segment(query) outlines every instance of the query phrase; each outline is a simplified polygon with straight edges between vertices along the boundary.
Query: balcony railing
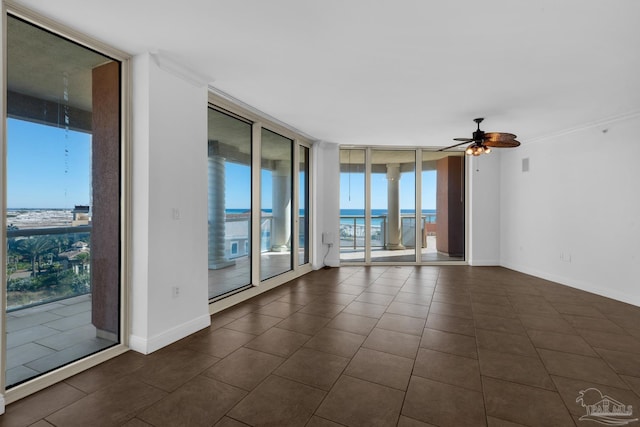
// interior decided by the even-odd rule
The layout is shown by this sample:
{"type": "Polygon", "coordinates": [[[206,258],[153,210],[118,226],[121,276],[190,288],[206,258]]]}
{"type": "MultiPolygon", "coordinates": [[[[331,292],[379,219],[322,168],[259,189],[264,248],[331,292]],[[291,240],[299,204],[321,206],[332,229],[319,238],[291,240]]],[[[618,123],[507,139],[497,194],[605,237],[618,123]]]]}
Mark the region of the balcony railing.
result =
{"type": "MultiPolygon", "coordinates": [[[[225,233],[225,256],[229,259],[233,259],[248,256],[249,252],[249,233],[251,222],[250,214],[247,213],[243,214],[232,214],[226,216],[225,233]]],[[[274,220],[273,216],[264,213],[260,220],[260,231],[261,235],[260,244],[260,252],[263,253],[271,251],[272,245],[271,238],[274,220]]],[[[299,247],[305,247],[305,229],[301,226],[299,230],[299,247]]],[[[299,224],[305,224],[305,216],[299,215],[299,224]]]]}
{"type": "MultiPolygon", "coordinates": [[[[340,217],[340,248],[356,250],[365,247],[365,234],[366,226],[364,216],[345,215],[340,217]]],[[[387,231],[388,219],[387,215],[373,215],[371,218],[371,248],[383,248],[386,246],[388,239],[387,231]]],[[[408,248],[415,248],[415,234],[416,230],[415,221],[415,215],[411,214],[401,215],[401,228],[402,244],[408,248]]],[[[426,246],[426,238],[427,234],[435,232],[436,214],[429,213],[420,215],[422,239],[422,246],[426,246]]]]}
{"type": "Polygon", "coordinates": [[[90,247],[91,225],[82,225],[71,227],[33,228],[19,229],[12,228],[7,230],[7,311],[9,312],[32,306],[81,295],[91,293],[90,270],[90,247]]]}

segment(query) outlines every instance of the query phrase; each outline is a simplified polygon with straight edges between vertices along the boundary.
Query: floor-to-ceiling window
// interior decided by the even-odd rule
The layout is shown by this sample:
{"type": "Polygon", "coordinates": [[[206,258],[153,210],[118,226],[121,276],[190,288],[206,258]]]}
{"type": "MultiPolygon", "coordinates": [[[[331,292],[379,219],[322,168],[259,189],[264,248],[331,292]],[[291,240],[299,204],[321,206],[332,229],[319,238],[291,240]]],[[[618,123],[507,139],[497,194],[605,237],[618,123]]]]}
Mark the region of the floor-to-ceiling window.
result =
{"type": "Polygon", "coordinates": [[[370,222],[371,238],[371,262],[415,262],[415,256],[415,154],[414,150],[376,150],[371,150],[371,218],[370,222]]]}
{"type": "Polygon", "coordinates": [[[458,261],[464,259],[465,227],[464,229],[465,219],[464,162],[465,158],[463,153],[452,153],[444,155],[440,152],[422,151],[422,217],[421,221],[422,233],[422,247],[420,260],[425,262],[432,261],[458,261]]]}
{"type": "Polygon", "coordinates": [[[340,258],[343,263],[358,262],[374,263],[403,262],[415,263],[453,261],[464,261],[465,251],[465,192],[464,155],[460,153],[446,153],[415,149],[344,148],[340,150],[340,258]]]}
{"type": "Polygon", "coordinates": [[[341,149],[340,154],[340,227],[339,231],[340,251],[340,260],[346,262],[365,262],[365,257],[366,231],[365,216],[366,195],[365,186],[365,149],[341,149]]]}
{"type": "Polygon", "coordinates": [[[208,251],[209,285],[209,298],[213,299],[251,285],[251,221],[252,207],[251,203],[252,123],[224,112],[209,108],[208,113],[208,251]]]}
{"type": "Polygon", "coordinates": [[[281,135],[263,128],[261,135],[261,236],[260,279],[265,280],[288,271],[292,269],[292,218],[293,205],[292,182],[293,172],[292,167],[293,141],[281,135]]]}
{"type": "Polygon", "coordinates": [[[121,62],[9,14],[6,29],[6,201],[6,308],[3,322],[6,338],[5,385],[9,388],[120,343],[121,262],[121,197],[122,193],[121,166],[121,62]]]}

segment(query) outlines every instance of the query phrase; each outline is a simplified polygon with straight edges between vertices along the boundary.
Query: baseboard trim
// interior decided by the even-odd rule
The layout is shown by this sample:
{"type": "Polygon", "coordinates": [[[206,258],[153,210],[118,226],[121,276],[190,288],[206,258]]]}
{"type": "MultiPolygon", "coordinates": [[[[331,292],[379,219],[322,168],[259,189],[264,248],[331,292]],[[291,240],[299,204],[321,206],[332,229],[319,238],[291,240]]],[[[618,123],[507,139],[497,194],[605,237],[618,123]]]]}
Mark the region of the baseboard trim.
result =
{"type": "Polygon", "coordinates": [[[129,336],[129,345],[130,349],[143,354],[149,354],[209,326],[211,322],[210,314],[206,314],[190,321],[169,329],[162,333],[147,339],[133,334],[129,336]]]}
{"type": "Polygon", "coordinates": [[[469,263],[470,266],[499,266],[501,265],[499,261],[497,260],[485,260],[479,259],[481,260],[470,260],[469,263]]]}
{"type": "Polygon", "coordinates": [[[629,304],[640,307],[640,297],[633,298],[628,295],[607,288],[603,288],[592,283],[550,273],[526,266],[517,264],[507,263],[502,263],[501,266],[517,271],[574,288],[629,304]]]}

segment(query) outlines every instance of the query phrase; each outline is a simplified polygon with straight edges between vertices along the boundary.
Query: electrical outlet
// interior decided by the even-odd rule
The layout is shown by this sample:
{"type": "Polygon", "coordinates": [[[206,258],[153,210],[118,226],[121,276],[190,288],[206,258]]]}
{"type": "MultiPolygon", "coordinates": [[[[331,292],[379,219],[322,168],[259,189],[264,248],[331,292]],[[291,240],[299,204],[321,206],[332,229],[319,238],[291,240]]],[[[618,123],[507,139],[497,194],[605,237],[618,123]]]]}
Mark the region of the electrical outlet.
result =
{"type": "Polygon", "coordinates": [[[178,298],[180,295],[180,288],[178,286],[174,286],[173,288],[172,286],[172,297],[174,298],[178,298]]]}
{"type": "Polygon", "coordinates": [[[180,212],[178,208],[173,208],[172,211],[172,219],[175,220],[179,220],[180,218],[180,212]]]}
{"type": "Polygon", "coordinates": [[[334,243],[334,234],[331,232],[323,232],[322,235],[322,243],[327,245],[332,246],[334,243]]]}

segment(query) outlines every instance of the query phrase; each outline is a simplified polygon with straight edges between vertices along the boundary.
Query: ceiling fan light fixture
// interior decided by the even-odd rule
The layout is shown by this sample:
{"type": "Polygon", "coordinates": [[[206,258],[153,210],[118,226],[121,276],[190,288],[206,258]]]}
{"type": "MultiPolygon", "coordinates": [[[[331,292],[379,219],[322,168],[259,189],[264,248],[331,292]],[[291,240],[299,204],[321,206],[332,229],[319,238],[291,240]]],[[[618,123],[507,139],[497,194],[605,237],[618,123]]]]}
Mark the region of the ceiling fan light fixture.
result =
{"type": "Polygon", "coordinates": [[[484,145],[476,142],[468,146],[464,153],[467,155],[478,156],[482,154],[489,154],[491,151],[490,147],[484,145]]]}

